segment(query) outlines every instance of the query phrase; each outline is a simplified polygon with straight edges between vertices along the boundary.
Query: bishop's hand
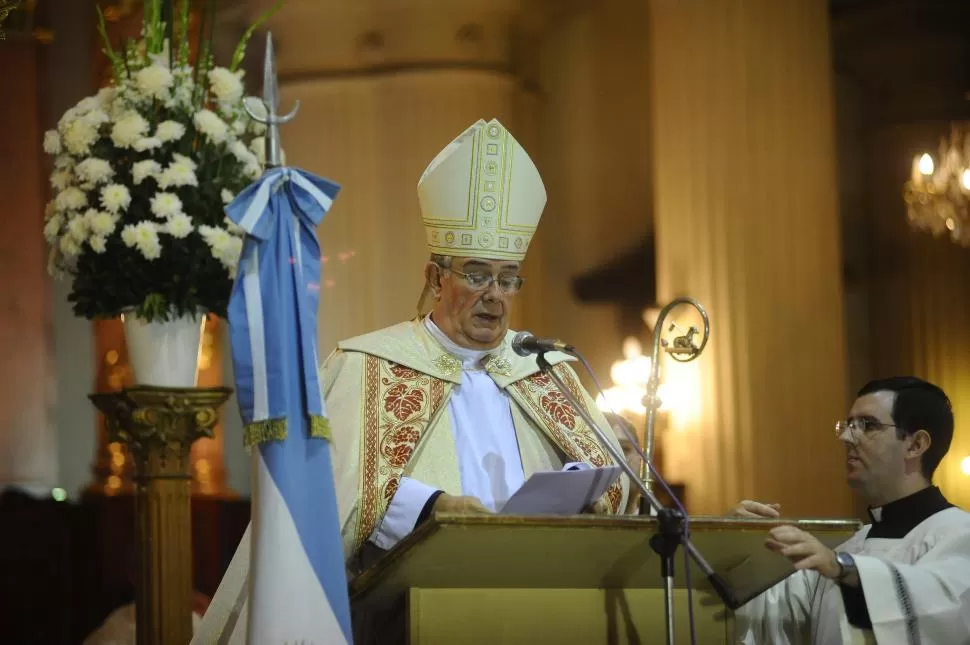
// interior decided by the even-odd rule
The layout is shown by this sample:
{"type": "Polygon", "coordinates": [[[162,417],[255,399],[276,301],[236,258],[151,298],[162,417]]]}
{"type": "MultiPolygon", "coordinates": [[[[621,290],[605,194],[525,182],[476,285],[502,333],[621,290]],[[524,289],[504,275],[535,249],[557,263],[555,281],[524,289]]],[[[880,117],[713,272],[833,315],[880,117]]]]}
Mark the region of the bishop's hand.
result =
{"type": "Polygon", "coordinates": [[[471,514],[490,513],[489,509],[487,509],[477,497],[471,496],[453,496],[446,494],[441,494],[435,502],[432,508],[432,513],[459,514],[471,514]]]}
{"type": "Polygon", "coordinates": [[[834,580],[838,578],[841,572],[841,566],[837,563],[834,551],[822,543],[810,533],[790,525],[782,525],[771,529],[765,543],[767,548],[788,558],[794,565],[796,569],[813,569],[823,576],[834,580]]]}

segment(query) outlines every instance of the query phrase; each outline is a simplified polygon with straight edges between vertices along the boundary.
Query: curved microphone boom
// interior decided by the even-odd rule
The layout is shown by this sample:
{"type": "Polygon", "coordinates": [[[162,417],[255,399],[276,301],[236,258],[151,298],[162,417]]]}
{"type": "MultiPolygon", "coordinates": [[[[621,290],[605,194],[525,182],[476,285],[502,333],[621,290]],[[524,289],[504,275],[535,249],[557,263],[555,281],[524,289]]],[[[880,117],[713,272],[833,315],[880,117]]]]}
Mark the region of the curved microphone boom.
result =
{"type": "Polygon", "coordinates": [[[541,354],[546,352],[555,351],[570,354],[575,353],[575,347],[557,339],[540,338],[527,331],[521,331],[514,336],[512,342],[512,347],[515,353],[524,357],[534,354],[541,354]]]}

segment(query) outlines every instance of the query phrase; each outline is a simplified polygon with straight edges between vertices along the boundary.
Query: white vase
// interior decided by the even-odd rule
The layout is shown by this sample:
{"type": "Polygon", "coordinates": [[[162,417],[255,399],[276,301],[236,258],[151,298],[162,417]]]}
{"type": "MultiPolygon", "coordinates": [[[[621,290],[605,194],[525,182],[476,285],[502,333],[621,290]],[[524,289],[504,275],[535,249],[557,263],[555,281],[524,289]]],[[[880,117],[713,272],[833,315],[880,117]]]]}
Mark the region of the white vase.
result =
{"type": "Polygon", "coordinates": [[[196,387],[199,356],[205,317],[201,315],[181,317],[164,322],[147,322],[133,313],[127,313],[122,316],[125,332],[129,363],[132,369],[135,383],[139,385],[182,388],[196,387]]]}

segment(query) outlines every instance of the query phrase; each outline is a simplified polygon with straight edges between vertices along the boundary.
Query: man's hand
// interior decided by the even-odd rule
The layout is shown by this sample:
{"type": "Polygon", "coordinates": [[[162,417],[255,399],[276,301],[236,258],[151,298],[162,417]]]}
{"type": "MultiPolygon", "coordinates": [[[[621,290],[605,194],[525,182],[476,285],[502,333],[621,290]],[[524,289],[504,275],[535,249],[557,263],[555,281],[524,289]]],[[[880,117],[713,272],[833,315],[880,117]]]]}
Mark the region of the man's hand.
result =
{"type": "Polygon", "coordinates": [[[470,514],[491,513],[476,496],[453,496],[446,494],[441,494],[435,502],[432,508],[432,513],[470,514]]]}
{"type": "Polygon", "coordinates": [[[766,504],[748,500],[742,500],[737,507],[731,510],[728,514],[729,516],[753,518],[776,518],[780,517],[780,504],[774,503],[766,504]]]}
{"type": "Polygon", "coordinates": [[[813,569],[823,576],[834,580],[840,575],[841,569],[835,558],[835,552],[823,544],[812,534],[790,525],[784,525],[773,528],[769,533],[770,537],[765,540],[766,547],[786,557],[793,562],[796,569],[813,569]]]}

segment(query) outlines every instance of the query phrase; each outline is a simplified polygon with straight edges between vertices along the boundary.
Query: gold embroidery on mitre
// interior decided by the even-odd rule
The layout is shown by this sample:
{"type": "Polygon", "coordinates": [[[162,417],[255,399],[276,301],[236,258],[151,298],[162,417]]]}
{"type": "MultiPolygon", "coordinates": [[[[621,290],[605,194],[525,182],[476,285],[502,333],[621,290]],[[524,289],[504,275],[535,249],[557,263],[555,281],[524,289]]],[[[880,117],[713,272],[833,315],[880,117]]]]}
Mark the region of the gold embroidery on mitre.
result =
{"type": "Polygon", "coordinates": [[[483,257],[493,259],[523,260],[546,203],[546,193],[537,169],[527,153],[499,122],[479,120],[443,149],[428,166],[418,183],[418,193],[428,248],[433,253],[463,257],[483,257]]]}
{"type": "Polygon", "coordinates": [[[364,367],[364,412],[362,418],[357,519],[354,538],[355,552],[372,533],[382,519],[410,460],[430,424],[441,410],[450,386],[447,382],[417,371],[367,354],[364,367]]]}
{"type": "MultiPolygon", "coordinates": [[[[535,419],[540,420],[547,435],[567,456],[572,461],[585,462],[597,467],[605,466],[612,461],[596,436],[548,375],[538,372],[516,382],[511,386],[521,396],[535,419]]],[[[565,383],[570,392],[578,401],[583,402],[583,393],[580,385],[570,369],[560,363],[552,368],[565,383]]],[[[610,511],[615,514],[619,512],[622,495],[621,484],[619,478],[605,493],[610,511]]]]}

